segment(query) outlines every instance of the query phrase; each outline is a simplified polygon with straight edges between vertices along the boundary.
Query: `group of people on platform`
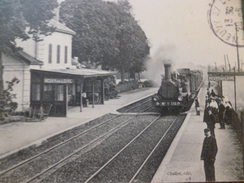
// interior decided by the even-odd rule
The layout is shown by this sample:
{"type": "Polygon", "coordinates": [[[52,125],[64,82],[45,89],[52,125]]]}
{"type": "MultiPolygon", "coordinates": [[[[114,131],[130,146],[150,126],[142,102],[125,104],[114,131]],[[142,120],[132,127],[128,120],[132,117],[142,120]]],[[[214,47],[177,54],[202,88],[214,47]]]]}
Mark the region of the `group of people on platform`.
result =
{"type": "Polygon", "coordinates": [[[220,129],[225,129],[225,124],[231,124],[232,114],[232,110],[233,110],[231,102],[226,98],[223,96],[217,96],[213,90],[212,89],[211,93],[208,92],[206,96],[204,113],[203,120],[207,125],[208,128],[210,129],[211,135],[215,136],[214,130],[216,122],[220,124],[220,129]]]}
{"type": "MultiPolygon", "coordinates": [[[[218,150],[217,143],[214,130],[215,128],[215,124],[217,123],[221,124],[219,129],[225,129],[225,124],[231,124],[232,116],[232,105],[228,99],[223,96],[220,96],[216,95],[214,91],[209,92],[209,90],[208,90],[205,101],[205,107],[203,117],[203,122],[205,122],[207,126],[207,127],[204,131],[205,137],[203,143],[202,151],[201,154],[201,158],[204,162],[204,166],[205,174],[206,181],[215,181],[215,170],[214,166],[216,155],[218,150]]],[[[195,102],[195,106],[197,112],[199,106],[199,101],[196,97],[195,102]]],[[[198,112],[197,115],[199,115],[198,112]]]]}

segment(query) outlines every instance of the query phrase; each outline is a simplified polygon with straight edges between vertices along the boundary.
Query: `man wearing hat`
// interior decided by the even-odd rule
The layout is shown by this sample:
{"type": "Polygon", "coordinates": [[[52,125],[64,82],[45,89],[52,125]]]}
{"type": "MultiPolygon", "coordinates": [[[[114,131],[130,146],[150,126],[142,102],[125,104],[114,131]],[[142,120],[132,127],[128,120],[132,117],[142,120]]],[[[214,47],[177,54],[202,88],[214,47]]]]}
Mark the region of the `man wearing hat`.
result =
{"type": "Polygon", "coordinates": [[[215,127],[216,119],[212,112],[212,110],[210,107],[208,111],[207,110],[208,114],[206,116],[205,123],[206,121],[207,127],[210,131],[212,136],[215,136],[215,132],[214,131],[215,127]]]}
{"type": "Polygon", "coordinates": [[[201,155],[201,160],[205,161],[204,162],[204,166],[205,174],[206,181],[215,181],[215,169],[214,165],[217,152],[218,151],[217,144],[215,137],[210,135],[210,129],[206,128],[208,129],[204,129],[205,138],[204,139],[201,155]]]}

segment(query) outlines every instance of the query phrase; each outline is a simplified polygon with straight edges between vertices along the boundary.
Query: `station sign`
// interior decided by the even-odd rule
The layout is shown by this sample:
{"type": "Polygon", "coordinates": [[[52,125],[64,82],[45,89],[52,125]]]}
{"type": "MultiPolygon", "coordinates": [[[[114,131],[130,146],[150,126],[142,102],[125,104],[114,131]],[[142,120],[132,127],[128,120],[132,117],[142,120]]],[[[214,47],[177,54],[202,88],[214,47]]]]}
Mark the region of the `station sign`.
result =
{"type": "Polygon", "coordinates": [[[73,83],[73,80],[71,79],[55,78],[44,78],[44,83],[58,83],[62,84],[69,83],[73,83]]]}
{"type": "Polygon", "coordinates": [[[230,76],[224,75],[218,76],[214,75],[210,75],[209,77],[208,75],[208,80],[211,81],[234,81],[234,76],[230,76]]]}

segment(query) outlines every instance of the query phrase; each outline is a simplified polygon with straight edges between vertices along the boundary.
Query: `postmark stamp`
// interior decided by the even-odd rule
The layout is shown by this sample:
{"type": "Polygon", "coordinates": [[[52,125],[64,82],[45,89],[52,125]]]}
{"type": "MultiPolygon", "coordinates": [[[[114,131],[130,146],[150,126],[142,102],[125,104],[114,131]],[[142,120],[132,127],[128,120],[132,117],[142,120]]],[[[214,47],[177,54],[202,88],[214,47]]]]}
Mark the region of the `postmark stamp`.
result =
{"type": "Polygon", "coordinates": [[[213,2],[210,6],[209,17],[209,23],[211,28],[213,32],[220,40],[229,45],[234,46],[244,47],[244,38],[242,28],[243,30],[242,16],[241,1],[233,0],[213,0],[213,2]]]}

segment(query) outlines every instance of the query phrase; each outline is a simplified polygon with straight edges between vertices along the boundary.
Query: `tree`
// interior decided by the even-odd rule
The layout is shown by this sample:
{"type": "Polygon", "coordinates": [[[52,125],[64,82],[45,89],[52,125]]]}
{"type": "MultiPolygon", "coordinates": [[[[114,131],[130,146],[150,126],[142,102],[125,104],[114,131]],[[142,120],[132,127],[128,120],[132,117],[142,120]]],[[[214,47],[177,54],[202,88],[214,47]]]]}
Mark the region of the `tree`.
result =
{"type": "Polygon", "coordinates": [[[131,6],[127,0],[121,0],[117,3],[111,2],[107,2],[100,0],[67,0],[61,4],[60,15],[61,18],[65,24],[76,32],[73,43],[72,49],[73,56],[77,56],[83,61],[90,61],[98,65],[102,65],[102,69],[111,70],[116,69],[121,73],[122,83],[124,80],[124,74],[133,70],[132,67],[136,68],[135,71],[140,72],[145,69],[144,64],[145,60],[144,57],[149,54],[149,48],[147,38],[145,34],[134,18],[131,12],[131,6]]]}
{"type": "Polygon", "coordinates": [[[118,40],[116,40],[114,27],[116,23],[107,5],[107,3],[101,0],[81,0],[83,1],[75,0],[67,0],[61,4],[60,13],[60,17],[63,22],[70,28],[76,32],[76,34],[73,40],[72,51],[73,56],[77,56],[83,61],[91,61],[92,63],[96,63],[96,65],[101,65],[105,62],[110,62],[118,53],[117,46],[118,48],[118,40]]]}
{"type": "Polygon", "coordinates": [[[20,39],[24,41],[28,39],[32,38],[37,41],[39,39],[39,35],[48,35],[52,33],[55,29],[52,27],[48,26],[48,21],[53,18],[54,14],[53,12],[54,8],[58,7],[58,4],[56,0],[43,0],[39,1],[33,0],[1,0],[0,3],[0,38],[1,42],[0,47],[0,104],[0,120],[4,119],[3,112],[3,106],[4,102],[3,91],[3,67],[2,54],[13,55],[22,48],[17,46],[15,40],[20,39]]]}
{"type": "MultiPolygon", "coordinates": [[[[119,40],[120,44],[119,49],[120,51],[118,63],[120,65],[116,68],[118,68],[121,74],[121,79],[123,83],[125,73],[129,73],[133,75],[137,72],[141,72],[145,70],[145,65],[146,57],[150,52],[150,48],[148,44],[147,38],[144,32],[135,20],[128,8],[131,8],[126,4],[122,4],[125,11],[123,18],[119,20],[121,25],[117,35],[117,39],[119,40]]],[[[120,2],[124,3],[123,1],[120,2]]]]}

